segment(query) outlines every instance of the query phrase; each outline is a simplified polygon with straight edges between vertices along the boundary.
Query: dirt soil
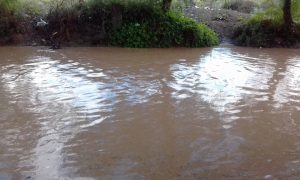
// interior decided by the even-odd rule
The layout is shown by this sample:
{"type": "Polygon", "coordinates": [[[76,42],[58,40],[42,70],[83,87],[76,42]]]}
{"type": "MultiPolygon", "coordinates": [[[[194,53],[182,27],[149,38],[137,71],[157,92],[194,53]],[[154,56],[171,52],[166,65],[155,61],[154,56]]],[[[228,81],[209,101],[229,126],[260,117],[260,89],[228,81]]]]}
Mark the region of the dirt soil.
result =
{"type": "Polygon", "coordinates": [[[195,6],[191,6],[191,7],[186,8],[184,12],[185,16],[189,17],[197,21],[198,22],[203,23],[207,25],[216,32],[218,33],[223,43],[224,42],[230,42],[231,37],[233,36],[234,28],[239,25],[246,19],[251,15],[249,14],[243,13],[231,10],[221,9],[211,9],[207,7],[204,8],[195,6]]]}

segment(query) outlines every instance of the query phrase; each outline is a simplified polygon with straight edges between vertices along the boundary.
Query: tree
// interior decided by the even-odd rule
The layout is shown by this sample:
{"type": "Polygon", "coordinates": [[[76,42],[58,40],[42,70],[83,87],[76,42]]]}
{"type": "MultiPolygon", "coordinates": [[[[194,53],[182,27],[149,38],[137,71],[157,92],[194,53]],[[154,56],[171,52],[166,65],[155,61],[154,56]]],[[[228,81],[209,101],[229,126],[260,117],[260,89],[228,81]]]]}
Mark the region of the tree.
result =
{"type": "Polygon", "coordinates": [[[169,11],[171,6],[172,0],[163,0],[162,3],[162,8],[164,12],[165,10],[165,12],[169,11]]]}
{"type": "Polygon", "coordinates": [[[283,10],[283,14],[284,18],[283,16],[284,21],[284,25],[287,31],[290,32],[292,28],[293,24],[292,13],[291,14],[292,4],[292,0],[284,0],[283,10]]]}

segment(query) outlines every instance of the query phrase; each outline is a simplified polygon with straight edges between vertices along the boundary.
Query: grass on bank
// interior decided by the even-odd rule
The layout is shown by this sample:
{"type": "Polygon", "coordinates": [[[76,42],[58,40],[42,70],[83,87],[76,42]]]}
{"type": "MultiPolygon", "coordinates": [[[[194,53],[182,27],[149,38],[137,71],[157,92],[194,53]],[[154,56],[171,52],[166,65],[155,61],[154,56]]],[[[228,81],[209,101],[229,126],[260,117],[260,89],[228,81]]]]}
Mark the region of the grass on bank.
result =
{"type": "Polygon", "coordinates": [[[238,45],[246,46],[263,47],[277,47],[275,46],[284,47],[290,47],[299,42],[300,42],[300,1],[294,0],[292,3],[292,14],[294,22],[293,30],[291,32],[287,32],[284,26],[282,6],[284,6],[280,3],[269,6],[265,11],[259,12],[254,15],[249,19],[245,21],[243,25],[236,28],[234,34],[233,38],[238,45]]]}

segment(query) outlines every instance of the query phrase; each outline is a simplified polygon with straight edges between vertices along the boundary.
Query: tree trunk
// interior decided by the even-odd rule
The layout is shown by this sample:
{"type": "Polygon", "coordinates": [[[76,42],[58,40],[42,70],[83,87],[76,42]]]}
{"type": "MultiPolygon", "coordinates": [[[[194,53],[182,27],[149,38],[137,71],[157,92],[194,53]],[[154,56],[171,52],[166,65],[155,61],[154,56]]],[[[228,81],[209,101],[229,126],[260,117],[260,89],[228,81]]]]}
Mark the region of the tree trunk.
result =
{"type": "Polygon", "coordinates": [[[112,6],[112,11],[111,9],[112,17],[112,26],[113,30],[117,30],[120,26],[121,28],[122,22],[122,18],[123,20],[122,15],[123,10],[122,6],[115,4],[113,5],[112,6]]]}
{"type": "Polygon", "coordinates": [[[166,12],[170,10],[171,6],[172,0],[163,0],[162,3],[162,8],[164,12],[166,12]]]}
{"type": "Polygon", "coordinates": [[[284,0],[283,12],[284,20],[284,24],[285,28],[287,31],[291,31],[293,23],[292,15],[291,11],[291,7],[292,3],[291,0],[284,0]]]}

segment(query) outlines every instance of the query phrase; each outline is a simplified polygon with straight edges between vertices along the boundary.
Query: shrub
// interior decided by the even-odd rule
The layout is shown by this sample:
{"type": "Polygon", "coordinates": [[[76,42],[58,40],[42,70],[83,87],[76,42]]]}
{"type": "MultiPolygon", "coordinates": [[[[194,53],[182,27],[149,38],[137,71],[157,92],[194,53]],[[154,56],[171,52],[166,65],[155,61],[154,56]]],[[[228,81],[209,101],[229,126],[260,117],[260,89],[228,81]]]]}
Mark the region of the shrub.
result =
{"type": "Polygon", "coordinates": [[[24,27],[20,27],[22,26],[21,21],[22,23],[22,18],[16,15],[16,13],[18,5],[17,0],[0,0],[0,44],[5,43],[3,44],[12,43],[13,39],[13,35],[20,33],[23,31],[24,31],[24,27]]]}
{"type": "Polygon", "coordinates": [[[234,36],[233,40],[234,39],[236,44],[244,46],[263,47],[288,47],[292,46],[298,41],[300,36],[299,32],[300,28],[296,26],[293,34],[286,32],[284,26],[280,24],[275,23],[270,20],[263,20],[259,22],[256,22],[252,21],[251,23],[247,23],[235,29],[234,36]]]}
{"type": "Polygon", "coordinates": [[[154,33],[150,31],[149,30],[147,25],[145,24],[141,24],[141,25],[137,23],[130,23],[120,27],[122,28],[118,31],[118,35],[112,37],[112,44],[114,45],[118,45],[123,47],[140,48],[150,47],[152,43],[154,35],[154,33]]]}
{"type": "Polygon", "coordinates": [[[142,6],[138,4],[131,4],[124,12],[124,23],[123,27],[116,31],[112,34],[113,40],[113,44],[118,46],[133,47],[173,47],[171,46],[180,47],[201,47],[217,45],[219,42],[217,35],[205,25],[198,24],[198,23],[177,13],[172,12],[168,13],[164,13],[159,9],[154,6],[142,6]],[[138,41],[135,43],[128,39],[132,39],[138,41]],[[136,26],[137,23],[141,26],[136,26]]]}
{"type": "Polygon", "coordinates": [[[283,13],[281,9],[273,7],[271,7],[269,8],[263,12],[256,13],[256,14],[251,17],[250,18],[247,23],[250,24],[258,24],[263,21],[269,21],[273,24],[279,25],[283,23],[283,13]]]}
{"type": "Polygon", "coordinates": [[[10,12],[12,13],[17,9],[18,5],[18,0],[0,0],[0,11],[1,9],[0,14],[4,13],[3,14],[10,12]]]}

